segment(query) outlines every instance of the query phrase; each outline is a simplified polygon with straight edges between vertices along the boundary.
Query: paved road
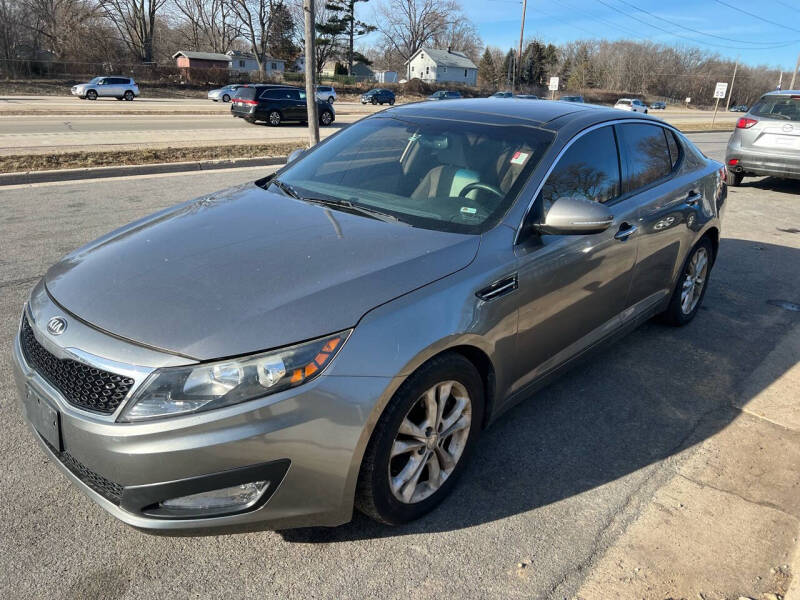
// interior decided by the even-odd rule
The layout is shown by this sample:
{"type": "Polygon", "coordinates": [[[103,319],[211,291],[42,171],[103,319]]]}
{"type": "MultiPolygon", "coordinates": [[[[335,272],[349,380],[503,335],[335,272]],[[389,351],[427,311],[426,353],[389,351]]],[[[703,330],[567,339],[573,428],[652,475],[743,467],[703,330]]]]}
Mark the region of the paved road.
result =
{"type": "MultiPolygon", "coordinates": [[[[510,412],[484,434],[472,463],[449,500],[422,521],[398,528],[385,528],[356,515],[352,523],[338,528],[188,538],[150,536],[119,524],[75,490],[37,449],[16,408],[7,352],[0,354],[0,523],[0,598],[188,598],[192,597],[279,598],[571,598],[590,569],[701,440],[725,427],[736,415],[730,401],[742,392],[744,382],[799,318],[767,301],[779,299],[800,301],[800,235],[799,185],[764,178],[730,191],[720,258],[715,268],[702,312],[689,328],[673,329],[649,323],[510,412]]],[[[242,170],[0,189],[0,348],[10,347],[21,306],[31,286],[60,255],[112,228],[170,204],[257,177],[264,169],[242,170]]],[[[719,134],[704,137],[702,144],[711,155],[719,151],[719,134]]]]}
{"type": "MultiPolygon", "coordinates": [[[[0,98],[0,155],[101,149],[114,150],[149,147],[182,146],[247,143],[305,139],[305,129],[299,125],[286,125],[279,128],[269,128],[262,125],[255,126],[230,117],[228,105],[199,100],[142,99],[132,103],[107,100],[92,102],[60,97],[0,98]],[[44,107],[53,114],[3,115],[3,111],[21,108],[39,111],[44,107]],[[202,111],[209,114],[153,114],[155,111],[202,111]],[[57,114],[69,111],[93,111],[100,114],[57,114]]],[[[336,103],[337,117],[335,127],[340,127],[383,108],[352,102],[336,103]]],[[[655,116],[684,126],[711,120],[708,112],[675,110],[653,112],[655,116]]],[[[718,125],[731,128],[735,115],[721,114],[718,125]]],[[[322,136],[332,133],[335,129],[322,129],[322,136]]]]}

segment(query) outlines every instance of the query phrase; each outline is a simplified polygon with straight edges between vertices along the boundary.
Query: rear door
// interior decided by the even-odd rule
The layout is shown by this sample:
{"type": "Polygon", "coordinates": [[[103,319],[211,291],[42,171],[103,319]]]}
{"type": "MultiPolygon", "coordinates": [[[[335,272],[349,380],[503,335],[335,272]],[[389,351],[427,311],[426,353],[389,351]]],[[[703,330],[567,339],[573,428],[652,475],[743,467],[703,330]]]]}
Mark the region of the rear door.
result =
{"type": "Polygon", "coordinates": [[[616,127],[623,159],[623,190],[630,203],[638,209],[636,224],[638,228],[639,248],[627,309],[622,320],[629,320],[645,314],[671,294],[674,274],[693,242],[696,227],[703,221],[699,211],[703,210],[704,198],[710,195],[713,199],[713,193],[705,189],[703,178],[705,166],[699,158],[685,148],[682,141],[670,130],[654,123],[622,123],[616,127]]]}
{"type": "Polygon", "coordinates": [[[535,202],[540,204],[531,212],[544,214],[560,197],[579,196],[606,204],[615,219],[605,232],[588,235],[535,235],[515,248],[519,259],[518,282],[519,313],[518,350],[520,358],[515,388],[519,389],[558,366],[621,327],[621,315],[626,307],[637,252],[636,203],[622,195],[620,164],[614,126],[607,125],[579,136],[566,151],[552,170],[535,202]]]}

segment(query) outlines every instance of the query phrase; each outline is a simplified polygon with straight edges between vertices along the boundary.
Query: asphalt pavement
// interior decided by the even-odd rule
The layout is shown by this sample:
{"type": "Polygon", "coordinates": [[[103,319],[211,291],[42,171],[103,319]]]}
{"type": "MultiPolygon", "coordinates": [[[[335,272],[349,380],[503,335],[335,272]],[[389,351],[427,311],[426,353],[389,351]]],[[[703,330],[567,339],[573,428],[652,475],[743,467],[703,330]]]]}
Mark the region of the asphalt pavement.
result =
{"type": "MultiPolygon", "coordinates": [[[[11,598],[368,598],[566,598],[574,595],[592,567],[635,520],[659,488],[706,438],[724,429],[739,414],[730,402],[746,393],[749,377],[798,322],[798,313],[781,308],[775,300],[800,302],[800,219],[797,205],[800,183],[766,179],[745,180],[745,185],[730,192],[720,251],[701,312],[691,326],[675,329],[650,322],[514,409],[483,434],[473,460],[450,498],[419,522],[395,528],[378,525],[357,514],[351,523],[340,527],[197,537],[167,537],[147,535],[117,522],[77,491],[41,453],[19,415],[7,351],[0,359],[0,533],[0,596],[11,598]]],[[[10,348],[26,294],[46,269],[64,253],[128,221],[183,200],[256,178],[266,169],[251,169],[0,188],[0,346],[10,348]]],[[[718,156],[726,135],[708,133],[698,140],[709,155],[718,156]]]]}

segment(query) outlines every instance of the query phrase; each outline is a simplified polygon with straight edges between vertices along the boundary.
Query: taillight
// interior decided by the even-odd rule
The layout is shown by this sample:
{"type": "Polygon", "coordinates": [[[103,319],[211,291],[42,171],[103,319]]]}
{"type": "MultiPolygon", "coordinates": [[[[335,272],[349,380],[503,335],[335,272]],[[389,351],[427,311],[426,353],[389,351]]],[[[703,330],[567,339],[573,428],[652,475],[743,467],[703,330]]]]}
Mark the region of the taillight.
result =
{"type": "Polygon", "coordinates": [[[732,158],[728,160],[728,165],[733,166],[734,166],[738,165],[739,161],[740,160],[736,158],[732,158]]]}
{"type": "Polygon", "coordinates": [[[242,99],[238,99],[234,98],[233,101],[235,103],[239,103],[249,105],[256,105],[259,103],[258,102],[254,100],[242,99]]]}
{"type": "Polygon", "coordinates": [[[757,120],[743,117],[737,121],[736,128],[742,129],[746,129],[750,128],[758,122],[757,120]]]}

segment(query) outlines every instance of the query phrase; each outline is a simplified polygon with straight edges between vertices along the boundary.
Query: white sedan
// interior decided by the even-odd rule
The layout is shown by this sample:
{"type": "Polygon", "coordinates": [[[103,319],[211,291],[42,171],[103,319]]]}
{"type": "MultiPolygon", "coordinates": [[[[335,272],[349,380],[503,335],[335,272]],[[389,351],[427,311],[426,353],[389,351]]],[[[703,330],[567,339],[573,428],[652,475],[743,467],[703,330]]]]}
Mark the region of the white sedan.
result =
{"type": "Polygon", "coordinates": [[[648,112],[647,105],[640,100],[636,99],[630,99],[624,98],[618,100],[614,106],[617,109],[630,111],[635,112],[640,112],[647,114],[648,112]]]}

